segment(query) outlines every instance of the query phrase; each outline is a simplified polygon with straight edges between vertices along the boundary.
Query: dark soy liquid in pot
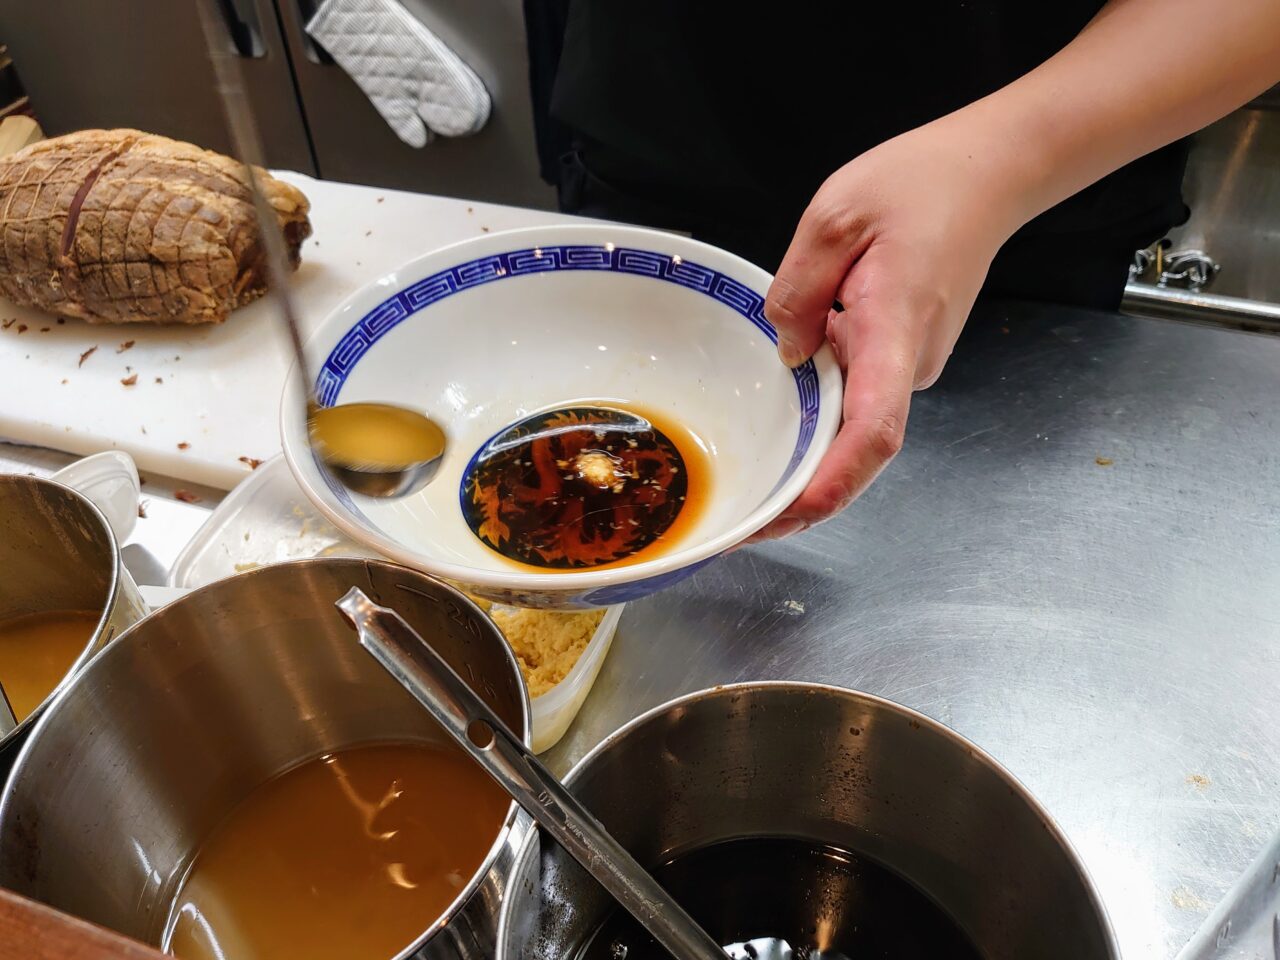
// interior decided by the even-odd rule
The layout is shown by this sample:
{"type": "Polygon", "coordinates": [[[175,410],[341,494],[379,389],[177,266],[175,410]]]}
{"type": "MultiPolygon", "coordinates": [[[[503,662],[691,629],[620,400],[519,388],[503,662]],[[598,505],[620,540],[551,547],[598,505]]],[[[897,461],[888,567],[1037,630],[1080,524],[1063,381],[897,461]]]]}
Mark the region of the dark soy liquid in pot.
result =
{"type": "Polygon", "coordinates": [[[469,527],[484,544],[509,559],[532,567],[568,570],[647,560],[665,545],[675,542],[693,523],[705,498],[709,466],[703,446],[691,431],[651,414],[612,406],[578,405],[527,417],[493,437],[476,455],[463,476],[461,495],[462,510],[469,527]]]}
{"type": "MultiPolygon", "coordinates": [[[[796,839],[754,838],[722,842],[679,857],[654,871],[655,879],[722,945],[738,944],[738,956],[769,956],[757,942],[764,938],[786,940],[796,958],[821,957],[828,951],[850,960],[981,960],[981,954],[948,914],[909,882],[879,864],[843,850],[796,839]]],[[[578,960],[670,960],[670,956],[622,910],[615,910],[589,941],[578,960]]]]}

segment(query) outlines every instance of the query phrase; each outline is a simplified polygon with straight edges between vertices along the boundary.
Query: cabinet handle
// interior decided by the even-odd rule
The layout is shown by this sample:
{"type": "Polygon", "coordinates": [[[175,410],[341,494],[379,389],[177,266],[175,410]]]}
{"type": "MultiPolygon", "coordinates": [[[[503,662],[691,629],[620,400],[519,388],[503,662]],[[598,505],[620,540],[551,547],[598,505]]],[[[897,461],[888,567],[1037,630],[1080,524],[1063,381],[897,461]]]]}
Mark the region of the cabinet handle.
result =
{"type": "Polygon", "coordinates": [[[310,62],[321,65],[331,65],[335,63],[332,57],[319,45],[313,40],[306,30],[306,25],[315,14],[318,4],[317,0],[296,0],[296,8],[299,21],[298,28],[301,37],[304,54],[310,62]]]}
{"type": "Polygon", "coordinates": [[[254,0],[218,0],[218,6],[222,14],[232,46],[238,55],[245,58],[260,58],[266,55],[254,0]]]}

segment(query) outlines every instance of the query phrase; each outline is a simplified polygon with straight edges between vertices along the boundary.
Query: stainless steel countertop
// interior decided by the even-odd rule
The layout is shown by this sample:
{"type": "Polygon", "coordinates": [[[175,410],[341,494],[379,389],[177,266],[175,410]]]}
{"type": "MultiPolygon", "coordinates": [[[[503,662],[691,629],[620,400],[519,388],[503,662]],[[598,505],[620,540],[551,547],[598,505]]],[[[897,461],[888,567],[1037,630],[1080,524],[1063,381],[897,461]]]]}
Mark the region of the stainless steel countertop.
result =
{"type": "MultiPolygon", "coordinates": [[[[1280,338],[1053,308],[989,308],[971,324],[941,383],[915,400],[905,449],[872,490],[838,519],[793,540],[739,551],[661,596],[629,606],[599,679],[576,723],[548,759],[561,772],[625,720],[676,695],[720,683],[765,678],[823,680],[883,695],[937,718],[986,748],[1041,798],[1078,848],[1102,892],[1127,960],[1169,960],[1280,824],[1280,338]]],[[[172,486],[155,477],[143,491],[154,503],[128,551],[131,569],[164,569],[211,505],[169,502],[172,486]]],[[[0,459],[45,473],[67,459],[17,448],[0,449],[0,459]]]]}
{"type": "Polygon", "coordinates": [[[740,551],[657,598],[631,606],[582,715],[550,757],[561,771],[622,722],[670,697],[715,684],[769,678],[832,682],[888,697],[942,721],[987,749],[1041,798],[1082,854],[1110,912],[1127,960],[1166,960],[1178,951],[1280,823],[1280,339],[1172,323],[1022,307],[973,323],[940,384],[915,398],[904,451],[867,495],[836,520],[788,542],[740,551]]]}

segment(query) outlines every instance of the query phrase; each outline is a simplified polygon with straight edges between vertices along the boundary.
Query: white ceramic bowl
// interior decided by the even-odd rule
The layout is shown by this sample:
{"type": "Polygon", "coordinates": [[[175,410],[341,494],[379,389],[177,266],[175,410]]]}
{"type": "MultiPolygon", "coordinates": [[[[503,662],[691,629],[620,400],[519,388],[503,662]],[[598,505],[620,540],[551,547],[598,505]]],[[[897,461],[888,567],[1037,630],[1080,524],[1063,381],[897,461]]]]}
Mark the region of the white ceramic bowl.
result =
{"type": "Polygon", "coordinates": [[[774,332],[762,312],[770,275],[739,257],[686,238],[641,228],[587,224],[550,226],[492,234],[431,252],[355,292],[326,319],[308,344],[321,402],[386,401],[421,409],[444,426],[449,447],[437,475],[422,492],[399,500],[375,500],[351,494],[320,469],[309,449],[295,368],[286,385],[282,413],[283,449],[297,481],[320,510],[349,536],[394,560],[450,580],[480,596],[511,604],[564,608],[603,606],[639,598],[684,578],[776,517],[803,489],[838,429],[841,405],[842,377],[829,347],[794,372],[777,360],[774,332]],[[666,551],[644,562],[594,571],[539,573],[510,563],[476,539],[461,516],[461,475],[474,453],[496,432],[531,413],[589,401],[629,402],[679,421],[703,439],[711,461],[710,495],[697,523],[666,551]]]}

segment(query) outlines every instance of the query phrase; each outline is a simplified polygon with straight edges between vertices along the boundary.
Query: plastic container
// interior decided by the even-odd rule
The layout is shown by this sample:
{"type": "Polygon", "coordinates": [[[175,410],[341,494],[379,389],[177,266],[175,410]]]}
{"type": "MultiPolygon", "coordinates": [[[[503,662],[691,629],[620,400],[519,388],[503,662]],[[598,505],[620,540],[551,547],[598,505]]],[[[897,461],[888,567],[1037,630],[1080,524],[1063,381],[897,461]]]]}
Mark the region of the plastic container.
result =
{"type": "Polygon", "coordinates": [[[127,453],[120,451],[106,451],[77,460],[52,475],[50,479],[68,486],[82,494],[103,512],[118,542],[122,544],[134,530],[138,516],[140,482],[135,463],[127,453]]]}
{"type": "Polygon", "coordinates": [[[612,643],[624,605],[620,604],[608,608],[589,642],[568,674],[557,684],[545,693],[531,700],[532,724],[532,748],[535,753],[541,753],[551,748],[562,738],[580,709],[594,683],[612,643]]]}
{"type": "MultiPolygon", "coordinates": [[[[167,578],[168,588],[148,589],[146,600],[153,609],[190,590],[258,566],[319,556],[376,557],[375,553],[346,538],[314,509],[292,476],[282,455],[267,461],[242,481],[221,503],[178,556],[167,578]]],[[[543,752],[558,743],[584,703],[611,646],[623,605],[610,606],[577,662],[562,681],[542,695],[531,700],[534,752],[543,752]]]]}
{"type": "Polygon", "coordinates": [[[223,500],[175,560],[167,581],[170,587],[195,588],[259,566],[320,556],[376,557],[375,553],[349,540],[315,511],[294,480],[282,456],[278,455],[258,467],[223,500]]]}

